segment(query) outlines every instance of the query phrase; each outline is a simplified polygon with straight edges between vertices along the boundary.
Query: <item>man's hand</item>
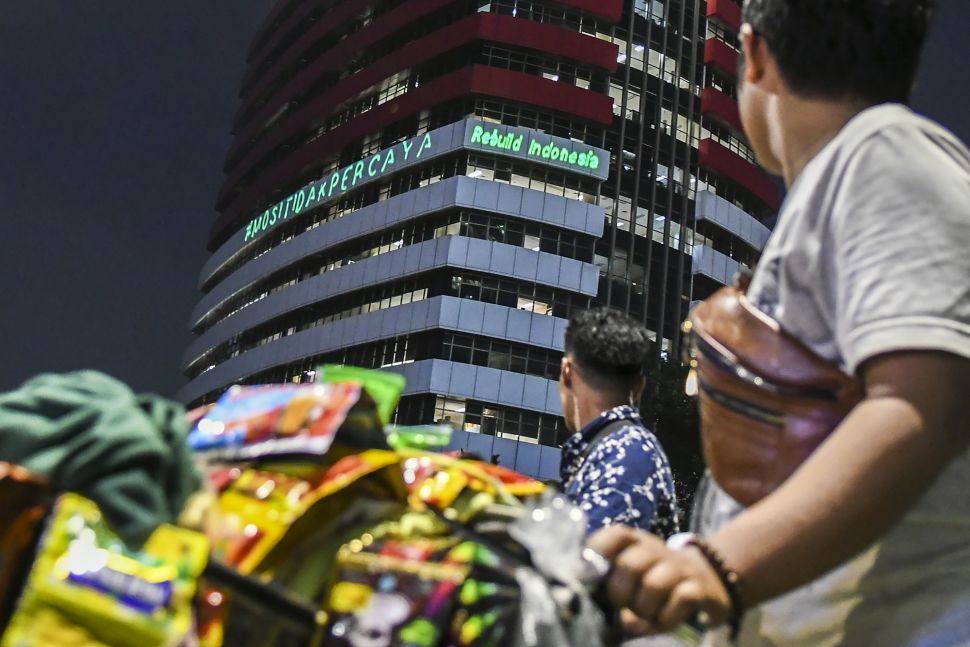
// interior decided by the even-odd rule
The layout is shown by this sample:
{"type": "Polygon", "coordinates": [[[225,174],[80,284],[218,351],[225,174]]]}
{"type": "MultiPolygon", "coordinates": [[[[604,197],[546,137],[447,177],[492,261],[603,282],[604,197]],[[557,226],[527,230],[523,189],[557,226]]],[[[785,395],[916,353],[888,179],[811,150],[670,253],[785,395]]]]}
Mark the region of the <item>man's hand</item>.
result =
{"type": "MultiPolygon", "coordinates": [[[[953,458],[968,449],[970,438],[966,431],[966,385],[970,383],[970,360],[943,353],[913,352],[880,356],[867,362],[862,369],[868,396],[782,487],[707,539],[711,546],[743,579],[746,606],[756,605],[815,579],[873,543],[899,520],[953,458]]],[[[657,537],[623,527],[611,527],[592,536],[587,544],[614,564],[606,586],[609,598],[617,608],[631,612],[646,622],[638,627],[650,633],[669,631],[703,610],[713,626],[728,620],[730,600],[716,573],[697,548],[672,551],[657,537]]],[[[627,622],[629,629],[639,623],[627,622]]]]}
{"type": "Polygon", "coordinates": [[[633,530],[624,526],[612,526],[593,535],[587,545],[614,564],[607,582],[607,593],[610,600],[618,609],[630,612],[644,621],[640,624],[624,612],[624,627],[631,633],[660,633],[672,630],[702,612],[706,613],[713,626],[726,622],[730,613],[730,599],[713,568],[695,547],[676,551],[668,549],[663,541],[652,534],[633,530]]]}

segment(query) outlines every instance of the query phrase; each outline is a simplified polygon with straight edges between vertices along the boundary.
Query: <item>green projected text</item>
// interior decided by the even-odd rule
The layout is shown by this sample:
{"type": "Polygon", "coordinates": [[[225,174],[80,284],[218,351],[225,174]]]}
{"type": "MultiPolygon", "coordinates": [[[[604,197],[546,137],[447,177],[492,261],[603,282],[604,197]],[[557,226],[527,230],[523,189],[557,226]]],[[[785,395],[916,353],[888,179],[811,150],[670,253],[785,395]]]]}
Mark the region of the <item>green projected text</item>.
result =
{"type": "Polygon", "coordinates": [[[399,143],[331,173],[303,187],[252,218],[238,235],[242,237],[240,244],[245,244],[292,216],[300,214],[337,198],[344,193],[383,176],[441,155],[461,149],[477,150],[551,166],[603,180],[608,176],[608,152],[568,139],[547,135],[531,129],[487,123],[474,119],[467,119],[441,127],[399,143]]]}
{"type": "Polygon", "coordinates": [[[492,127],[490,131],[480,124],[476,124],[471,132],[469,144],[476,144],[505,153],[514,153],[518,156],[537,160],[559,162],[577,169],[597,170],[601,164],[600,153],[582,144],[558,138],[558,142],[549,137],[534,137],[530,134],[526,140],[526,133],[519,132],[508,127],[492,127]]]}
{"type": "Polygon", "coordinates": [[[410,139],[336,171],[327,176],[300,189],[253,219],[246,225],[244,243],[248,241],[292,215],[297,215],[345,192],[354,188],[365,180],[371,180],[392,170],[399,163],[419,159],[424,152],[432,147],[432,137],[429,132],[421,136],[410,139]]]}

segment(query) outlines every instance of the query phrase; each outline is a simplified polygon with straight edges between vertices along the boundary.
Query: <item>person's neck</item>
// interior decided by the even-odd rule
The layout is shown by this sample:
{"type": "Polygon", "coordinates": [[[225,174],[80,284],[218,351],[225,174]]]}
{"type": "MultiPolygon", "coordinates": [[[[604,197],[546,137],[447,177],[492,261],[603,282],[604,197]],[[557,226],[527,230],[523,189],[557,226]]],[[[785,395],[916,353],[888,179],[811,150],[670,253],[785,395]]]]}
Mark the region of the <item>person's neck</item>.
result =
{"type": "Polygon", "coordinates": [[[603,413],[619,406],[630,405],[630,401],[625,401],[620,398],[612,397],[598,394],[592,395],[576,402],[577,412],[577,418],[579,425],[579,430],[583,429],[603,413]]]}
{"type": "Polygon", "coordinates": [[[784,95],[777,98],[773,122],[777,124],[773,136],[778,157],[782,165],[782,173],[786,185],[789,189],[811,161],[828,143],[832,141],[850,120],[869,106],[861,102],[808,99],[791,95],[784,95]]]}

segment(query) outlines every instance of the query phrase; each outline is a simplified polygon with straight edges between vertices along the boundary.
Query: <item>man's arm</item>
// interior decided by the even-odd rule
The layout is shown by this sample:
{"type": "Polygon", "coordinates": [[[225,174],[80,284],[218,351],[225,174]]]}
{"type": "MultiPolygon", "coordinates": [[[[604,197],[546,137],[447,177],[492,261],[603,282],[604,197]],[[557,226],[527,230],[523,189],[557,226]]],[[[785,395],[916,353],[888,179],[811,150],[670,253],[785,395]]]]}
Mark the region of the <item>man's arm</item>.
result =
{"type": "Polygon", "coordinates": [[[916,503],[950,461],[965,449],[969,441],[967,397],[970,393],[970,360],[953,355],[921,352],[889,354],[871,359],[862,366],[867,395],[825,444],[780,489],[711,538],[711,542],[746,579],[746,598],[750,605],[769,599],[814,579],[857,554],[887,532],[916,503]]]}
{"type": "MultiPolygon", "coordinates": [[[[739,573],[747,607],[782,594],[822,575],[875,542],[905,515],[951,460],[970,445],[967,399],[970,394],[970,359],[947,353],[922,351],[890,353],[867,360],[860,369],[867,395],[823,445],[776,491],[745,512],[708,540],[729,567],[739,573]]],[[[651,621],[653,630],[669,630],[702,609],[718,621],[727,617],[727,596],[716,575],[695,548],[673,553],[653,540],[618,531],[606,531],[591,538],[591,546],[614,560],[615,568],[609,585],[613,602],[651,621]]]]}

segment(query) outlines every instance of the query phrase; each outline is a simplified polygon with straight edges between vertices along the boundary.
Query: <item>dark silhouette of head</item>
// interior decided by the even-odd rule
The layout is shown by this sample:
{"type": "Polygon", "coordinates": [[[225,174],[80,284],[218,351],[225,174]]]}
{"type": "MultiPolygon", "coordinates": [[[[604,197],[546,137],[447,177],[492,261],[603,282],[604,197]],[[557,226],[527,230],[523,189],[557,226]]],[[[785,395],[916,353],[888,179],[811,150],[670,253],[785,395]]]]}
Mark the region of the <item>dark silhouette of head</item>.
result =
{"type": "Polygon", "coordinates": [[[636,403],[643,391],[645,380],[643,371],[650,353],[651,341],[645,328],[626,314],[610,308],[601,307],[575,313],[570,319],[565,335],[565,350],[560,377],[560,392],[566,426],[574,432],[581,426],[582,410],[603,410],[613,406],[636,403]]]}
{"type": "Polygon", "coordinates": [[[935,0],[745,0],[743,10],[743,19],[759,37],[764,39],[791,91],[809,98],[834,99],[850,98],[871,105],[886,102],[908,102],[913,88],[921,55],[935,8],[935,0]]]}

